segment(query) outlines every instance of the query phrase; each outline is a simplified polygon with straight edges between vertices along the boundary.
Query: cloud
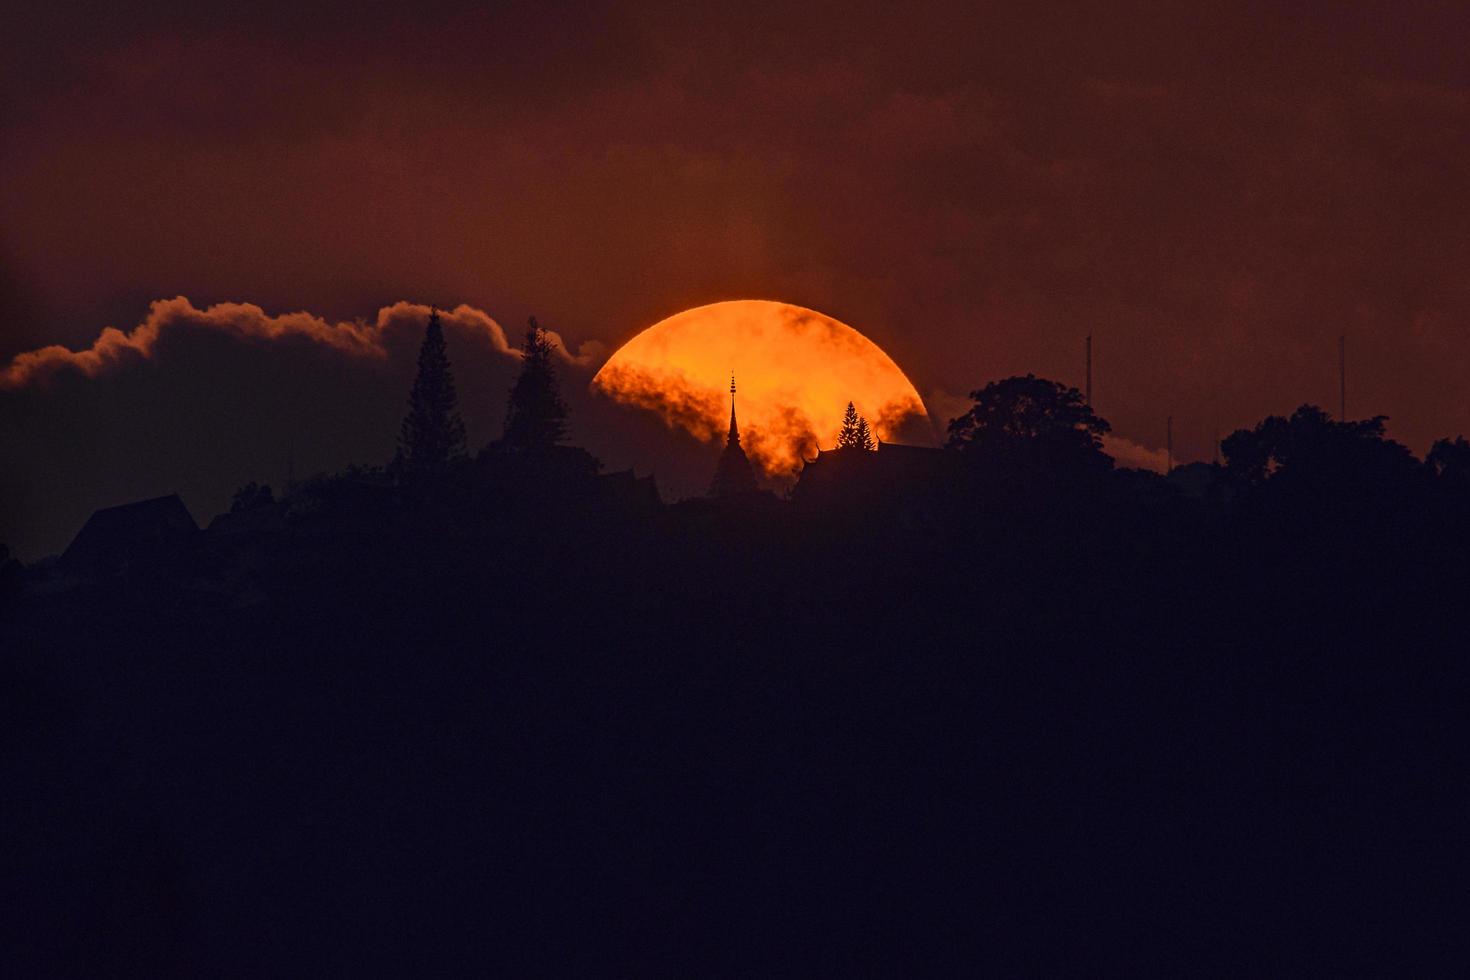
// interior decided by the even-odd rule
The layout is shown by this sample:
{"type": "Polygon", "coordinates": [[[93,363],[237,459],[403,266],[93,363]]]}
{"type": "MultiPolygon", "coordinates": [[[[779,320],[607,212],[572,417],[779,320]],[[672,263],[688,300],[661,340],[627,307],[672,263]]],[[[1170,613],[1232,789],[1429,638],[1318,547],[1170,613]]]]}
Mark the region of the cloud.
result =
{"type": "MultiPolygon", "coordinates": [[[[1102,437],[1103,449],[1120,467],[1150,470],[1162,474],[1166,473],[1168,465],[1168,455],[1166,450],[1150,448],[1128,439],[1108,434],[1102,437]]],[[[1176,459],[1174,464],[1179,465],[1182,460],[1176,459]]]]}
{"type": "Polygon", "coordinates": [[[725,400],[717,388],[693,385],[680,371],[668,370],[655,373],[635,365],[618,362],[607,365],[596,378],[595,388],[625,405],[657,413],[669,429],[680,427],[706,442],[714,441],[721,435],[722,429],[718,422],[726,408],[725,400]]]}
{"type": "MultiPolygon", "coordinates": [[[[571,353],[564,340],[557,331],[547,329],[543,332],[553,344],[557,354],[564,360],[581,368],[594,369],[606,360],[608,353],[607,345],[595,340],[582,342],[578,347],[576,355],[571,353]]],[[[517,348],[514,352],[518,357],[521,353],[517,348]]],[[[458,309],[467,309],[465,306],[458,309]]]]}
{"type": "MultiPolygon", "coordinates": [[[[404,25],[368,13],[349,24],[295,11],[285,32],[261,12],[192,11],[204,20],[37,14],[40,42],[10,53],[5,153],[0,155],[0,352],[60,342],[74,350],[152,296],[249,297],[267,309],[376,310],[381,297],[453,297],[498,312],[513,347],[525,315],[538,311],[567,335],[616,343],[669,313],[716,299],[765,294],[836,314],[894,353],[911,377],[962,392],[984,378],[1028,372],[1080,382],[1080,337],[1097,335],[1100,409],[1123,432],[1152,432],[1160,409],[1234,427],[1333,392],[1332,346],[1339,331],[1352,335],[1358,410],[1387,413],[1414,446],[1466,427],[1467,220],[1470,172],[1462,163],[1470,90],[1455,39],[1465,36],[1466,9],[1451,4],[1406,15],[1414,27],[1385,37],[1372,18],[1240,8],[1202,18],[1096,5],[1064,32],[1040,9],[959,4],[846,10],[836,34],[829,11],[786,6],[648,13],[636,5],[610,5],[568,23],[543,5],[482,5],[463,17],[435,5],[404,25]],[[474,53],[510,36],[534,40],[487,62],[474,53]],[[536,69],[551,58],[556,85],[536,69]]],[[[1205,425],[1175,435],[1181,450],[1206,456],[1205,425]]],[[[116,336],[97,355],[135,356],[116,336]]],[[[63,348],[36,356],[75,363],[63,348]]]]}
{"type": "Polygon", "coordinates": [[[972,405],[970,398],[952,393],[941,388],[933,388],[925,399],[926,405],[930,416],[934,421],[935,428],[941,437],[947,437],[948,425],[951,420],[959,417],[969,411],[972,405]]]}
{"type": "MultiPolygon", "coordinates": [[[[1201,19],[1105,5],[1077,12],[1073,31],[1039,9],[952,5],[850,9],[836,35],[829,11],[786,4],[719,12],[691,6],[652,17],[635,5],[610,5],[572,24],[547,5],[481,5],[464,18],[435,5],[407,25],[367,12],[350,23],[293,9],[288,32],[261,11],[194,10],[187,26],[166,11],[59,15],[48,5],[0,71],[8,92],[0,191],[0,395],[63,387],[76,399],[122,398],[112,381],[157,371],[184,390],[184,341],[229,340],[233,357],[296,349],[319,370],[384,387],[371,404],[346,391],[354,412],[401,412],[400,383],[413,362],[379,326],[317,319],[272,340],[168,321],[161,338],[126,328],[154,296],[249,297],[267,310],[376,311],[383,297],[449,297],[498,312],[506,340],[467,321],[450,340],[465,399],[480,398],[485,438],[499,434],[496,372],[511,372],[521,323],[533,311],[569,336],[618,344],[670,313],[726,297],[772,296],[837,315],[891,352],[922,390],[968,391],[989,378],[1030,372],[1080,384],[1082,336],[1096,335],[1098,409],[1123,433],[1161,438],[1160,416],[1176,414],[1175,448],[1184,458],[1210,458],[1209,433],[1336,396],[1335,337],[1349,334],[1350,411],[1393,416],[1396,436],[1418,448],[1470,426],[1468,169],[1462,163],[1470,84],[1457,44],[1470,14],[1455,4],[1409,15],[1414,28],[1385,37],[1373,18],[1241,8],[1201,19]],[[531,39],[488,62],[476,54],[503,37],[531,39]]],[[[651,446],[686,434],[627,414],[628,445],[651,446]]],[[[117,433],[120,407],[87,421],[115,444],[140,449],[117,433]]],[[[571,346],[568,379],[606,350],[571,346]]],[[[394,419],[357,422],[363,438],[380,426],[391,450],[394,419]]],[[[957,412],[929,397],[936,430],[957,412]]],[[[342,410],[312,401],[312,426],[342,410]]],[[[263,377],[267,405],[280,385],[263,377]]]]}
{"type": "MultiPolygon", "coordinates": [[[[648,371],[635,364],[613,362],[596,377],[595,390],[621,405],[655,414],[669,430],[681,430],[706,443],[723,443],[726,436],[729,407],[726,394],[719,388],[694,383],[677,370],[648,371]]],[[[753,463],[768,477],[786,479],[799,470],[803,459],[814,458],[819,440],[809,416],[794,406],[765,404],[758,413],[748,404],[742,409],[740,426],[743,446],[753,463]]]]}
{"type": "MultiPolygon", "coordinates": [[[[0,390],[13,390],[44,383],[57,373],[70,371],[91,378],[122,369],[139,360],[150,359],[167,332],[211,332],[248,343],[303,342],[354,358],[387,359],[391,337],[420,330],[431,310],[426,305],[400,301],[379,310],[374,323],[359,320],[333,323],[303,311],[272,316],[252,303],[220,303],[198,310],[186,297],[154,301],[145,320],[127,333],[114,327],[106,327],[90,347],[76,352],[56,344],[17,355],[0,374],[0,390]]],[[[487,313],[464,304],[440,313],[447,330],[456,331],[498,353],[519,359],[520,350],[509,343],[504,329],[487,313]]],[[[559,333],[546,331],[562,360],[580,367],[593,367],[605,354],[604,344],[587,341],[572,355],[559,333]]]]}
{"type": "MultiPolygon", "coordinates": [[[[222,303],[200,308],[183,296],[152,302],[144,319],[129,331],[108,327],[84,350],[53,346],[23,353],[0,367],[0,444],[7,448],[0,469],[0,538],[26,561],[61,549],[93,509],[175,491],[203,524],[224,508],[235,488],[251,480],[280,485],[292,469],[298,478],[352,464],[384,463],[391,457],[430,306],[404,301],[381,307],[373,318],[333,321],[304,311],[273,315],[253,303],[222,303]]],[[[521,352],[494,317],[467,304],[440,311],[472,451],[500,435],[508,389],[519,368],[521,352]]],[[[603,424],[588,407],[584,383],[603,355],[602,346],[591,342],[571,350],[553,333],[577,442],[594,445],[588,431],[603,424]]]]}
{"type": "MultiPolygon", "coordinates": [[[[614,360],[601,370],[594,382],[594,390],[621,405],[655,414],[668,430],[682,430],[702,442],[722,444],[726,437],[730,406],[724,389],[694,382],[676,368],[647,369],[637,364],[614,360]]],[[[754,400],[747,396],[739,409],[739,424],[743,449],[767,478],[780,482],[795,478],[805,461],[814,458],[820,447],[831,448],[835,438],[835,424],[820,427],[803,407],[777,396],[754,400]]],[[[915,412],[913,400],[902,397],[879,403],[869,418],[874,435],[886,442],[932,442],[927,416],[915,412]]]]}

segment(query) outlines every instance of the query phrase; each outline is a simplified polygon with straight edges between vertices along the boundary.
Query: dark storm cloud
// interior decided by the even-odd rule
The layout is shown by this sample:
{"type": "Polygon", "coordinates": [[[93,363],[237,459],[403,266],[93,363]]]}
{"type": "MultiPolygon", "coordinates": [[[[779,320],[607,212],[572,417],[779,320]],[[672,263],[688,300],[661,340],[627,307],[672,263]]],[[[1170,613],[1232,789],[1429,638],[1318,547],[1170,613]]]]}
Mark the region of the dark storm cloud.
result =
{"type": "Polygon", "coordinates": [[[1308,401],[1336,406],[1335,337],[1348,334],[1351,413],[1392,415],[1391,432],[1422,451],[1432,438],[1470,428],[1470,165],[1470,70],[1462,54],[1470,13],[1439,4],[1243,4],[1211,8],[1128,2],[1091,5],[705,5],[361,6],[348,19],[301,4],[267,4],[251,11],[182,3],[147,14],[34,12],[6,42],[0,176],[1,357],[57,342],[80,349],[108,322],[133,322],[149,299],[183,293],[206,303],[235,298],[346,319],[403,295],[488,309],[512,324],[537,311],[573,339],[615,344],[677,309],[731,297],[772,297],[816,308],[857,327],[890,353],[931,402],[1025,370],[1080,385],[1082,336],[1095,336],[1095,403],[1122,438],[1156,450],[1172,413],[1179,457],[1209,458],[1211,435],[1308,401]]]}
{"type": "MultiPolygon", "coordinates": [[[[60,549],[94,508],[178,490],[201,522],[224,509],[233,490],[251,479],[281,485],[293,459],[298,477],[355,463],[385,463],[391,454],[429,307],[403,302],[381,309],[373,321],[330,322],[303,312],[273,316],[250,304],[221,304],[200,310],[181,297],[154,303],[145,321],[129,331],[108,328],[85,350],[45,349],[22,356],[0,372],[0,442],[9,458],[27,461],[0,473],[0,538],[26,559],[60,549]]],[[[459,381],[462,408],[474,448],[498,436],[505,398],[521,354],[496,322],[480,310],[462,306],[441,314],[459,381]]],[[[586,344],[574,355],[559,347],[559,362],[578,410],[582,408],[581,390],[602,352],[586,344]]]]}

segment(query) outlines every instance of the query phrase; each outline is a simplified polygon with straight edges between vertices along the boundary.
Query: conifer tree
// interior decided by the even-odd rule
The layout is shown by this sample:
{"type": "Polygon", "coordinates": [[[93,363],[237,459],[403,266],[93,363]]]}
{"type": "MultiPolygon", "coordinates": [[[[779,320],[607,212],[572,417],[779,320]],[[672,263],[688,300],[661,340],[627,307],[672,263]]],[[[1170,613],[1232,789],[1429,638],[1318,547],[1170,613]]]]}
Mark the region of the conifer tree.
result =
{"type": "Polygon", "coordinates": [[[854,448],[864,450],[871,450],[875,447],[867,421],[857,413],[852,402],[849,401],[835,448],[842,449],[854,448]]]}
{"type": "Polygon", "coordinates": [[[856,444],[858,436],[858,416],[853,403],[849,401],[835,447],[839,449],[853,448],[856,444]]]}
{"type": "Polygon", "coordinates": [[[457,408],[457,396],[439,315],[436,309],[431,311],[419,354],[417,374],[410,393],[408,411],[401,425],[398,457],[403,475],[412,478],[441,473],[452,460],[464,455],[466,438],[464,425],[457,408]]]}
{"type": "Polygon", "coordinates": [[[503,444],[514,449],[545,449],[559,443],[564,435],[567,409],[559,391],[552,360],[554,345],[535,319],[531,316],[522,349],[523,366],[509,397],[503,444]]]}

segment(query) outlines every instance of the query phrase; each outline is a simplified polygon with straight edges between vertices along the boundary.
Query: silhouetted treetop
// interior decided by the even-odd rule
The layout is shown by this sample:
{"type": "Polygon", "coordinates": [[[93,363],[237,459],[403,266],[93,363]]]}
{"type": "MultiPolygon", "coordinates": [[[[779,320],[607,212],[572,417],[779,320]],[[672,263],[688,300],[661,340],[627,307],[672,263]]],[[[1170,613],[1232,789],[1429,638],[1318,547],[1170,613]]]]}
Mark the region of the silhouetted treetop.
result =
{"type": "Polygon", "coordinates": [[[1410,477],[1417,467],[1410,450],[1385,436],[1386,415],[1355,421],[1337,421],[1317,406],[1303,404],[1289,418],[1270,416],[1251,429],[1236,430],[1220,444],[1230,473],[1255,485],[1281,477],[1347,485],[1385,477],[1410,477]]]}
{"type": "Polygon", "coordinates": [[[1464,436],[1458,436],[1454,439],[1441,439],[1435,442],[1425,460],[1426,467],[1435,478],[1470,489],[1470,443],[1464,436]]]}
{"type": "Polygon", "coordinates": [[[261,485],[252,481],[237,489],[233,496],[230,509],[230,513],[239,513],[275,503],[272,488],[268,485],[261,485]]]}
{"type": "Polygon", "coordinates": [[[847,406],[836,444],[836,449],[848,449],[873,450],[875,446],[866,420],[856,412],[854,405],[850,400],[847,406]]]}
{"type": "Polygon", "coordinates": [[[514,449],[544,449],[556,445],[564,438],[567,409],[559,390],[552,360],[555,346],[535,319],[530,317],[522,348],[523,366],[510,394],[502,446],[514,449]]]}
{"type": "Polygon", "coordinates": [[[990,462],[1063,469],[1078,467],[1108,469],[1113,461],[1102,451],[1101,436],[1111,430],[1109,423],[1092,412],[1077,389],[1030,374],[993,382],[969,395],[975,403],[968,412],[950,421],[948,447],[990,462]]]}
{"type": "Polygon", "coordinates": [[[417,374],[410,394],[408,411],[402,423],[395,467],[401,469],[401,475],[410,479],[442,472],[452,460],[463,456],[465,451],[465,428],[457,408],[457,395],[448,358],[444,335],[437,310],[432,310],[426,327],[424,339],[419,353],[417,374]]]}

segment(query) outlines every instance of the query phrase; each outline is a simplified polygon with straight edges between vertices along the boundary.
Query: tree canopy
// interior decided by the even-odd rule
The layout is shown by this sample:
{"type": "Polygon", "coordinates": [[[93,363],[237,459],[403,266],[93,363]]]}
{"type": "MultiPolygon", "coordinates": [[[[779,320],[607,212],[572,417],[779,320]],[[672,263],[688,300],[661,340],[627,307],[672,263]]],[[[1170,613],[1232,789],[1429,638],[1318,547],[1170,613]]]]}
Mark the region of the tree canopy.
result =
{"type": "Polygon", "coordinates": [[[1270,416],[1250,429],[1236,430],[1220,444],[1229,472],[1253,485],[1279,478],[1317,483],[1358,484],[1375,477],[1409,477],[1417,469],[1410,450],[1385,436],[1386,415],[1358,421],[1337,421],[1317,406],[1306,404],[1298,408],[1290,417],[1270,416]]]}
{"type": "Polygon", "coordinates": [[[229,513],[238,513],[273,504],[275,500],[272,488],[268,485],[261,485],[253,480],[237,489],[233,496],[229,513]]]}
{"type": "Polygon", "coordinates": [[[992,382],[969,395],[974,403],[968,412],[950,421],[948,447],[976,458],[1003,465],[1053,468],[1065,471],[1078,467],[1108,469],[1113,462],[1102,450],[1101,436],[1111,430],[1108,422],[1093,413],[1077,389],[1029,374],[992,382]]]}
{"type": "Polygon", "coordinates": [[[1470,488],[1470,443],[1464,436],[1458,436],[1452,440],[1447,438],[1436,441],[1427,455],[1425,461],[1427,467],[1433,476],[1438,479],[1470,488]]]}

